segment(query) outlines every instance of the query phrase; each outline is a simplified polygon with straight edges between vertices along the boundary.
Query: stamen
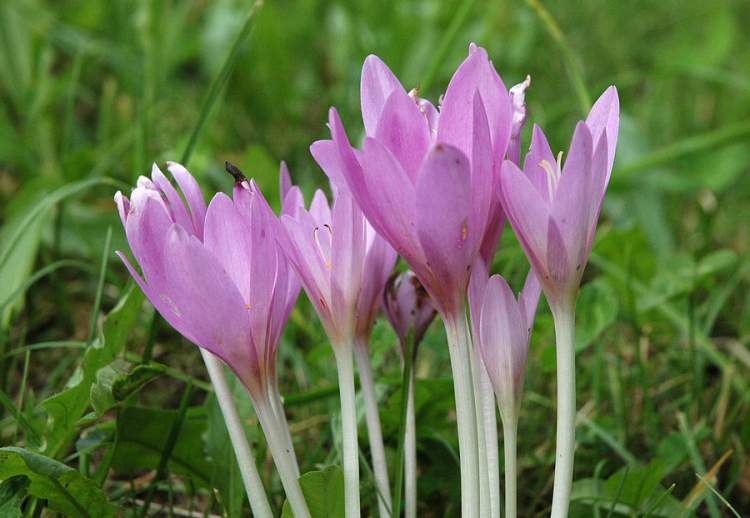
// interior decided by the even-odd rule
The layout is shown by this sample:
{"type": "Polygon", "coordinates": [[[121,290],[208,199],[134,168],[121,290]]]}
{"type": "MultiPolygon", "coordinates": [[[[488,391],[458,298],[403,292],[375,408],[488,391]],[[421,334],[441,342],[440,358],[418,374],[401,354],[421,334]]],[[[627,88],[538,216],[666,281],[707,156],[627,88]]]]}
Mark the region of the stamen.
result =
{"type": "Polygon", "coordinates": [[[314,240],[317,246],[319,254],[323,260],[326,268],[330,270],[332,267],[331,248],[333,233],[331,226],[325,223],[322,227],[315,227],[313,234],[314,240]],[[320,232],[324,227],[328,232],[328,239],[327,243],[322,242],[320,238],[320,232]]]}
{"type": "MultiPolygon", "coordinates": [[[[549,198],[550,200],[554,197],[560,177],[560,168],[558,164],[553,165],[547,160],[541,160],[538,165],[543,168],[547,174],[547,183],[549,198]]],[[[561,157],[561,153],[559,156],[561,157]]]]}

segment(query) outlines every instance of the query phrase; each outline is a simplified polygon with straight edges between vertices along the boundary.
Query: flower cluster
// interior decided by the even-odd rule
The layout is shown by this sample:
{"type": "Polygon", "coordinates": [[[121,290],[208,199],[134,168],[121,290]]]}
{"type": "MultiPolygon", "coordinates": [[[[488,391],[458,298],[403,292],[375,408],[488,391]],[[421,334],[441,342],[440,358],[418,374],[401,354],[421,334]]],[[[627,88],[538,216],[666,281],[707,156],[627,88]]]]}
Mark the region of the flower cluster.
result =
{"type": "Polygon", "coordinates": [[[309,151],[330,179],[333,202],[319,189],[306,209],[301,190],[293,184],[285,163],[280,171],[281,214],[275,214],[255,183],[230,164],[226,166],[235,179],[233,197],[216,193],[208,206],[195,179],[180,164],[167,165],[182,194],[155,165],[150,178],[140,177],[129,199],[119,192],[114,196],[139,273],[123,253],[119,256],[158,312],[187,339],[223,360],[237,375],[251,396],[295,516],[310,516],[297,479],[299,473],[278,387],[276,357],[281,335],[302,286],[332,344],[339,377],[347,518],[360,515],[354,359],[359,372],[381,517],[399,511],[401,488],[389,484],[368,343],[381,304],[399,339],[408,391],[406,442],[406,516],[416,514],[416,457],[413,409],[414,373],[408,371],[421,340],[437,312],[445,324],[454,378],[461,465],[462,516],[499,516],[495,403],[503,420],[506,463],[506,516],[515,516],[515,439],[529,344],[539,295],[543,291],[554,316],[558,354],[558,418],[553,517],[566,516],[572,480],[575,414],[573,330],[576,294],[591,250],[602,202],[612,171],[619,124],[619,103],[616,88],[609,87],[574,131],[568,154],[554,154],[539,126],[533,126],[529,151],[520,162],[530,77],[508,90],[484,49],[472,44],[467,58],[456,70],[438,106],[406,89],[380,58],[369,56],[363,64],[360,93],[364,136],[361,147],[354,147],[335,108],[329,111],[330,139],[314,142],[309,151]],[[490,273],[506,217],[530,262],[530,273],[518,298],[504,279],[490,273]],[[391,275],[399,255],[411,271],[391,275]]]}

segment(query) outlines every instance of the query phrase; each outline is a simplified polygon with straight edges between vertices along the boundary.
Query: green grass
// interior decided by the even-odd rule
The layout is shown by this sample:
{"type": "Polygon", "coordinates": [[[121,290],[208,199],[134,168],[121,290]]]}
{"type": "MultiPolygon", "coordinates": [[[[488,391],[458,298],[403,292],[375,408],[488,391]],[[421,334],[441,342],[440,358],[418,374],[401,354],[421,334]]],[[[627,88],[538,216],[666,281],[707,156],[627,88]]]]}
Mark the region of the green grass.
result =
{"type": "MultiPolygon", "coordinates": [[[[379,54],[407,85],[436,100],[472,40],[486,47],[508,87],[530,74],[529,118],[547,129],[553,149],[566,148],[575,122],[608,84],[618,85],[623,115],[617,160],[578,308],[578,443],[572,516],[742,516],[750,514],[750,131],[750,5],[742,1],[538,2],[486,2],[482,0],[266,1],[249,23],[251,1],[157,0],[9,0],[0,6],[0,445],[24,447],[75,468],[65,473],[51,460],[24,471],[32,482],[44,479],[69,509],[81,507],[61,476],[102,506],[118,506],[137,516],[147,499],[158,506],[243,516],[248,512],[236,470],[214,468],[234,464],[198,352],[130,294],[115,314],[102,322],[128,291],[131,282],[113,251],[127,248],[111,195],[127,188],[155,162],[185,159],[207,193],[232,187],[222,165],[228,159],[257,180],[270,200],[278,199],[278,161],[287,160],[295,181],[309,194],[325,180],[307,151],[311,141],[326,136],[326,109],[335,104],[357,140],[360,67],[367,53],[379,54]],[[87,398],[105,387],[95,374],[116,358],[132,368],[146,355],[164,374],[94,411],[87,398]],[[71,378],[88,384],[67,389],[81,400],[64,431],[48,422],[49,398],[63,391],[71,378]],[[161,436],[149,442],[145,432],[161,426],[161,436]]],[[[286,330],[280,352],[282,387],[303,473],[337,463],[338,406],[332,353],[309,304],[301,302],[286,330]]],[[[442,328],[434,325],[416,363],[421,516],[458,515],[457,447],[447,352],[442,328]]],[[[550,508],[554,454],[554,339],[550,311],[542,304],[533,336],[520,426],[519,507],[525,516],[544,516],[550,508]]],[[[381,322],[372,345],[389,463],[395,465],[399,425],[400,373],[394,335],[381,322]]],[[[236,388],[274,508],[280,511],[284,496],[246,397],[236,388]]],[[[528,266],[509,228],[494,266],[519,288],[528,266]]],[[[51,515],[57,500],[26,497],[21,507],[26,516],[51,515]]],[[[370,473],[363,467],[363,504],[374,507],[376,497],[370,473]]],[[[0,474],[22,466],[20,453],[0,453],[0,474]]],[[[1,488],[21,491],[27,485],[13,478],[1,488]]],[[[69,404],[64,394],[52,400],[69,404]]]]}

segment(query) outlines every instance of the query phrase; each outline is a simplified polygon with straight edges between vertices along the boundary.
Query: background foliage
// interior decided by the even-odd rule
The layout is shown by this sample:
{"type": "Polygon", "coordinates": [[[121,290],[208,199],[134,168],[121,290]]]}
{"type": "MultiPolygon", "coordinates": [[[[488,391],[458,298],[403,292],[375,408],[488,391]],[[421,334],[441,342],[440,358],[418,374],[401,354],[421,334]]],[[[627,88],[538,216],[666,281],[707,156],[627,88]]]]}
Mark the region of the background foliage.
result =
{"type": "MultiPolygon", "coordinates": [[[[111,198],[117,188],[125,189],[154,162],[184,158],[192,132],[206,115],[188,164],[207,192],[231,188],[221,164],[228,158],[257,179],[269,199],[276,200],[278,160],[285,159],[308,195],[325,180],[307,152],[310,141],[326,136],[326,110],[335,103],[349,128],[359,128],[358,82],[361,63],[368,52],[380,55],[408,86],[421,86],[421,95],[436,99],[472,40],[486,46],[508,87],[530,74],[529,118],[547,129],[554,149],[566,148],[574,123],[608,84],[618,85],[623,113],[618,156],[578,311],[578,446],[572,516],[737,516],[750,514],[750,289],[750,173],[750,39],[748,2],[686,0],[611,2],[566,0],[552,3],[466,0],[293,1],[267,0],[231,60],[225,61],[251,9],[247,0],[10,0],[0,3],[0,439],[0,515],[36,516],[57,512],[71,516],[201,512],[239,516],[249,513],[220,415],[197,350],[157,319],[112,253],[127,246],[111,198]],[[227,84],[214,99],[208,91],[227,62],[227,84]]],[[[282,387],[303,472],[338,464],[335,372],[331,351],[308,303],[296,309],[281,346],[282,387]]],[[[445,338],[436,324],[420,350],[417,388],[420,516],[458,515],[457,444],[445,338]]],[[[520,506],[524,516],[544,515],[552,498],[554,357],[552,320],[543,305],[534,331],[520,429],[520,506]]],[[[398,363],[393,333],[381,322],[372,343],[388,454],[394,455],[398,425],[398,363]]],[[[283,495],[247,399],[236,389],[274,506],[281,511],[283,495]]],[[[494,267],[519,287],[527,267],[513,234],[507,230],[494,267]]],[[[303,481],[309,495],[334,495],[313,505],[334,514],[341,478],[333,468],[303,481]]],[[[374,502],[371,475],[363,465],[363,503],[374,502]]]]}

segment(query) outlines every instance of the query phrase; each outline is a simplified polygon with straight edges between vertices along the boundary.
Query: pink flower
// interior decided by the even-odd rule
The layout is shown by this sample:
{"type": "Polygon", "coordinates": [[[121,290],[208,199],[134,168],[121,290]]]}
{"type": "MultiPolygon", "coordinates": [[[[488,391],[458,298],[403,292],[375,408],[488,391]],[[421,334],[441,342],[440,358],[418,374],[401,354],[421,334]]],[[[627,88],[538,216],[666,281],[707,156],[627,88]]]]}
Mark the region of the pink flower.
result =
{"type": "Polygon", "coordinates": [[[430,324],[436,315],[436,311],[426,291],[413,272],[408,271],[400,273],[394,273],[388,281],[383,298],[384,313],[397,335],[403,352],[409,331],[413,329],[413,351],[416,352],[416,347],[421,341],[430,324]]]}
{"type": "Polygon", "coordinates": [[[151,179],[140,177],[129,199],[118,192],[115,199],[131,250],[142,271],[141,276],[122,252],[118,253],[133,277],[158,311],[175,329],[192,342],[218,356],[232,368],[254,398],[265,399],[276,383],[276,351],[283,328],[299,293],[299,284],[277,245],[272,221],[275,217],[254,182],[243,181],[235,186],[234,200],[222,193],[216,194],[207,209],[200,187],[188,171],[177,163],[168,163],[168,168],[181,189],[187,204],[157,166],[153,166],[151,179]]]}
{"type": "Polygon", "coordinates": [[[306,292],[334,346],[359,338],[368,339],[376,317],[383,288],[396,259],[395,252],[367,223],[358,207],[346,190],[337,188],[332,210],[322,190],[317,190],[307,211],[301,203],[301,194],[295,211],[282,214],[281,221],[285,232],[280,233],[280,243],[291,263],[298,273],[306,292]]]}
{"type": "Polygon", "coordinates": [[[456,71],[443,98],[439,113],[432,104],[407,93],[386,65],[375,56],[369,56],[363,65],[361,87],[362,113],[366,134],[362,151],[353,149],[335,109],[330,110],[329,124],[333,140],[315,142],[310,149],[315,158],[334,183],[346,186],[376,231],[385,238],[408,263],[432,297],[439,311],[445,315],[456,315],[462,310],[472,264],[480,249],[491,218],[499,219],[499,212],[492,209],[496,178],[511,135],[512,109],[508,92],[483,49],[472,45],[468,57],[456,71]]]}
{"type": "Polygon", "coordinates": [[[602,202],[612,170],[619,126],[619,103],[616,89],[613,85],[605,91],[595,104],[585,122],[579,122],[575,130],[568,155],[563,165],[555,158],[541,129],[534,126],[530,150],[525,157],[523,173],[512,161],[505,161],[500,178],[500,197],[504,210],[540,281],[550,304],[569,304],[574,297],[590,253],[602,202]]]}
{"type": "Polygon", "coordinates": [[[474,344],[479,351],[493,387],[504,422],[508,419],[516,419],[521,399],[529,342],[541,289],[533,272],[529,273],[522,291],[517,300],[507,283],[499,274],[488,277],[488,273],[482,261],[477,261],[473,270],[469,292],[469,296],[474,344]]]}

